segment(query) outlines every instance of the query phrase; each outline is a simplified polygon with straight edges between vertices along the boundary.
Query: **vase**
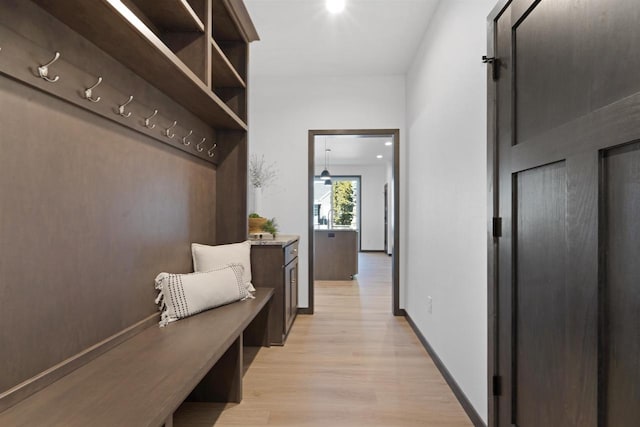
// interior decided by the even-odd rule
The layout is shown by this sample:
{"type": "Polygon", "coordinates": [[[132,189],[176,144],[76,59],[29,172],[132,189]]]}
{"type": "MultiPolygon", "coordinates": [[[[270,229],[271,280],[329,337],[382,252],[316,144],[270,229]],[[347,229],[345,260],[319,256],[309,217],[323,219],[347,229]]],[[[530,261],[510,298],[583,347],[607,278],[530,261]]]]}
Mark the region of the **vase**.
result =
{"type": "Polygon", "coordinates": [[[254,187],[254,208],[253,212],[260,214],[262,213],[262,188],[260,187],[254,187]]]}

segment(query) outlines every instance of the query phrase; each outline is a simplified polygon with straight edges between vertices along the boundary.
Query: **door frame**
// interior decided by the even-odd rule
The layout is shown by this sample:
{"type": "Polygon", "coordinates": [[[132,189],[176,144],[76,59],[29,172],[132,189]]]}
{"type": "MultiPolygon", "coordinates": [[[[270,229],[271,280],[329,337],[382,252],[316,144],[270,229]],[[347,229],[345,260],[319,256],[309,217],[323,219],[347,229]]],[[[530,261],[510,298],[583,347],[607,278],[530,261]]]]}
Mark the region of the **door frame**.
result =
{"type": "Polygon", "coordinates": [[[385,254],[388,254],[388,236],[389,232],[388,223],[388,183],[385,183],[383,191],[384,193],[384,250],[385,254]]]}
{"type": "MultiPolygon", "coordinates": [[[[498,298],[499,272],[498,256],[499,252],[499,224],[497,220],[499,216],[499,169],[497,119],[497,82],[494,78],[493,67],[497,67],[499,72],[499,59],[493,59],[494,63],[489,63],[487,69],[487,191],[487,244],[488,248],[487,257],[487,340],[487,385],[488,407],[488,427],[498,426],[498,407],[501,388],[499,373],[499,336],[498,332],[499,322],[498,314],[499,304],[498,298]]],[[[496,44],[496,22],[513,0],[499,0],[487,17],[487,58],[495,58],[496,44]]]]}
{"type": "Polygon", "coordinates": [[[308,220],[309,258],[308,262],[309,270],[309,283],[308,308],[298,311],[303,314],[314,314],[314,232],[313,215],[315,164],[315,137],[325,135],[329,136],[342,135],[393,136],[393,158],[392,173],[394,197],[394,205],[393,209],[394,217],[393,221],[394,231],[394,245],[392,257],[392,312],[394,316],[405,316],[405,310],[400,308],[399,279],[400,271],[400,140],[399,129],[362,129],[334,130],[308,130],[308,220]]]}

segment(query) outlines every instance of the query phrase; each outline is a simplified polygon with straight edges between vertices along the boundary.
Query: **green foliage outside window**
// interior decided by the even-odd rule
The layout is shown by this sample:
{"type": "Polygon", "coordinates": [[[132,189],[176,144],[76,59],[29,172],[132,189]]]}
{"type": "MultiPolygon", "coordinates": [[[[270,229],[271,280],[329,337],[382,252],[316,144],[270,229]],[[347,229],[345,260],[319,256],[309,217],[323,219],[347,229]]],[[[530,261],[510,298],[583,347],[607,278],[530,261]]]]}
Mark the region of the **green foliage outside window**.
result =
{"type": "Polygon", "coordinates": [[[335,215],[334,218],[334,224],[339,225],[350,226],[353,220],[355,203],[354,200],[354,192],[352,182],[348,181],[337,181],[333,183],[333,203],[335,215]]]}

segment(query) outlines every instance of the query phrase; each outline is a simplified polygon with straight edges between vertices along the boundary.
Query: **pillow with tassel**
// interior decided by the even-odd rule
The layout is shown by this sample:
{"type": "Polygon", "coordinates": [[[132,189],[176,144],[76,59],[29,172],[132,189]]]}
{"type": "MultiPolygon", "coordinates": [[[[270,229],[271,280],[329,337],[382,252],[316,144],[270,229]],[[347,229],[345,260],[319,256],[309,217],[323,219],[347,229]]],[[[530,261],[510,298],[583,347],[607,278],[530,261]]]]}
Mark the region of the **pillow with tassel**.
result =
{"type": "Polygon", "coordinates": [[[252,297],[246,287],[244,279],[244,266],[235,263],[215,268],[209,271],[186,274],[180,274],[160,273],[155,280],[155,288],[160,292],[155,301],[161,312],[160,326],[163,327],[172,322],[201,312],[209,309],[252,297]]]}

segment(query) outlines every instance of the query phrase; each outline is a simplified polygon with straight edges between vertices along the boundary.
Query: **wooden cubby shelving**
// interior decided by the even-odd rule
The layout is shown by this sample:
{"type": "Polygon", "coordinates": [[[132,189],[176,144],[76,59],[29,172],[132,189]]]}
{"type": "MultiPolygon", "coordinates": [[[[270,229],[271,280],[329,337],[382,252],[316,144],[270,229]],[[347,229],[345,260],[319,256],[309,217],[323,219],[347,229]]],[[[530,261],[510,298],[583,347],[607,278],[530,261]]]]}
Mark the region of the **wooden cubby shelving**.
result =
{"type": "Polygon", "coordinates": [[[237,97],[246,98],[246,60],[237,58],[235,53],[230,61],[225,52],[233,52],[227,47],[223,48],[217,43],[232,41],[239,45],[234,49],[243,51],[246,57],[248,43],[257,39],[257,34],[241,0],[133,0],[44,0],[33,0],[39,5],[119,61],[217,130],[229,130],[246,131],[246,100],[237,97]]]}
{"type": "Polygon", "coordinates": [[[242,0],[32,0],[38,5],[209,125],[214,133],[216,146],[215,156],[207,160],[216,165],[216,244],[237,242],[246,239],[247,137],[247,71],[249,43],[259,38],[242,0]]]}

